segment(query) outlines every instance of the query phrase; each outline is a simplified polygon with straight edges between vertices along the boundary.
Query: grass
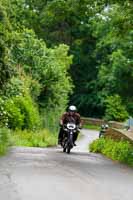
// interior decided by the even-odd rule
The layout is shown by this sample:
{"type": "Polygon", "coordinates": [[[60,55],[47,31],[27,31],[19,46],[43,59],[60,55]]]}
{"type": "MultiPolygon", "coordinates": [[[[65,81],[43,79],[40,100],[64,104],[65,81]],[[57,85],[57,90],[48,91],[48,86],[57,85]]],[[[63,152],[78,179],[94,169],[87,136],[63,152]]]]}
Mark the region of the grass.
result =
{"type": "Polygon", "coordinates": [[[4,144],[0,144],[0,156],[5,155],[5,154],[7,150],[7,145],[4,144]]]}
{"type": "Polygon", "coordinates": [[[9,143],[9,130],[6,128],[0,128],[0,156],[5,154],[7,150],[9,143]]]}
{"type": "Polygon", "coordinates": [[[15,146],[19,146],[36,147],[48,147],[55,146],[57,143],[57,135],[55,134],[50,133],[47,129],[42,129],[44,130],[41,130],[37,132],[29,131],[27,130],[21,131],[22,130],[14,131],[11,133],[11,139],[10,139],[12,147],[13,145],[15,146]]]}
{"type": "Polygon", "coordinates": [[[100,130],[100,126],[99,125],[89,124],[85,124],[84,123],[83,128],[87,129],[96,130],[100,130]]]}
{"type": "Polygon", "coordinates": [[[56,145],[57,143],[57,134],[51,133],[49,130],[45,129],[38,131],[34,132],[29,130],[15,130],[15,131],[4,128],[0,128],[0,156],[5,155],[9,146],[18,146],[35,147],[51,147],[56,145]]]}

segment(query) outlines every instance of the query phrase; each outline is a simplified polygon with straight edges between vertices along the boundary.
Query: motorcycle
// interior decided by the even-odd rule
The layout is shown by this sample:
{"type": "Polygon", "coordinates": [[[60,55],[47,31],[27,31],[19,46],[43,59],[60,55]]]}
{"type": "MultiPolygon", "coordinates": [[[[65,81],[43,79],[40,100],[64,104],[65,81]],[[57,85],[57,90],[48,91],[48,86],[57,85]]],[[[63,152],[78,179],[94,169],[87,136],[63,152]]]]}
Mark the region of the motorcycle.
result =
{"type": "Polygon", "coordinates": [[[102,124],[101,127],[101,129],[99,133],[99,138],[101,137],[105,137],[104,136],[106,132],[109,127],[108,124],[102,124]]]}
{"type": "Polygon", "coordinates": [[[76,124],[72,123],[67,123],[64,127],[65,134],[64,134],[62,143],[63,151],[63,152],[67,152],[69,154],[74,145],[73,141],[74,133],[76,133],[78,130],[78,126],[77,128],[76,124]]]}

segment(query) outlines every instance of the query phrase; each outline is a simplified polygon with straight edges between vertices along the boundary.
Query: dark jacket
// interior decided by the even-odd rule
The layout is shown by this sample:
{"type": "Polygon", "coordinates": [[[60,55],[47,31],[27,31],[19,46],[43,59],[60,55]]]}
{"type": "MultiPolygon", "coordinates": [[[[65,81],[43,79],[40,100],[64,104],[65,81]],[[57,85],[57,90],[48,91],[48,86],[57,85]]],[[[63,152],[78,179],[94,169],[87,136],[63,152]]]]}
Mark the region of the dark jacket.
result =
{"type": "Polygon", "coordinates": [[[76,125],[80,125],[81,124],[81,120],[80,115],[79,113],[73,113],[73,115],[72,115],[68,112],[67,112],[63,114],[60,121],[60,124],[66,124],[71,122],[72,124],[72,122],[76,124],[76,125]]]}

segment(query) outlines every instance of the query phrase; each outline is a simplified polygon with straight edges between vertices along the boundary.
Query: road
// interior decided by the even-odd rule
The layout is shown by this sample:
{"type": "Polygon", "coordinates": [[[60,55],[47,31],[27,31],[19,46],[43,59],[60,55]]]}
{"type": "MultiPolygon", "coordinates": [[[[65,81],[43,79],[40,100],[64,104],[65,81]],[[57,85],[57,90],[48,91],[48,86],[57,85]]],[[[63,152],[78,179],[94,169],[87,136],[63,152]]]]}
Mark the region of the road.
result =
{"type": "Polygon", "coordinates": [[[70,155],[63,153],[61,148],[51,148],[47,149],[39,148],[31,148],[15,147],[11,149],[7,156],[0,158],[0,200],[69,200],[133,200],[133,169],[126,166],[110,160],[101,155],[88,152],[87,147],[89,142],[98,137],[98,133],[95,131],[82,130],[84,136],[80,140],[77,147],[75,147],[70,155]]]}

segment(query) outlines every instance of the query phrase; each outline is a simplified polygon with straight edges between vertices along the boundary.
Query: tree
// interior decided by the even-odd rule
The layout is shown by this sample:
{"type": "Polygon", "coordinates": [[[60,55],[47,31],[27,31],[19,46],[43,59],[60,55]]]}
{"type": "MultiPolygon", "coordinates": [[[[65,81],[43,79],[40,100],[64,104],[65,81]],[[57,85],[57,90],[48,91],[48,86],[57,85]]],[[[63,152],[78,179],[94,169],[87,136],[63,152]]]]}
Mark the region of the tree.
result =
{"type": "Polygon", "coordinates": [[[111,95],[119,95],[128,112],[132,115],[133,113],[132,85],[133,81],[132,68],[133,63],[132,58],[133,49],[132,36],[132,18],[133,20],[132,7],[133,3],[129,0],[124,1],[118,0],[102,1],[94,0],[45,0],[47,1],[39,0],[1,0],[2,4],[11,26],[11,33],[5,33],[3,41],[9,46],[8,51],[11,49],[9,57],[11,65],[15,67],[18,74],[19,68],[23,69],[26,74],[33,82],[36,81],[37,85],[36,91],[38,91],[34,97],[42,107],[56,107],[62,104],[64,108],[68,102],[68,94],[70,99],[69,103],[76,104],[81,114],[85,116],[91,116],[100,117],[104,116],[106,108],[105,100],[111,95]],[[70,95],[72,87],[70,75],[72,76],[74,87],[74,93],[70,95]],[[73,64],[72,58],[68,55],[73,55],[73,64]],[[60,94],[63,94],[61,98],[60,94]]]}
{"type": "Polygon", "coordinates": [[[92,36],[92,31],[89,20],[91,19],[96,12],[104,7],[104,4],[100,4],[97,6],[95,2],[91,1],[83,0],[82,2],[78,0],[66,0],[68,1],[62,0],[58,1],[52,0],[54,1],[48,1],[43,7],[38,14],[39,30],[35,29],[36,34],[40,37],[44,39],[48,45],[48,46],[52,47],[58,44],[63,43],[70,45],[70,54],[74,54],[73,64],[70,70],[75,87],[74,89],[74,93],[71,97],[71,102],[77,105],[81,114],[86,115],[96,115],[92,113],[101,112],[101,107],[98,111],[97,103],[99,103],[99,100],[97,96],[97,91],[93,92],[96,88],[95,81],[97,74],[96,62],[93,53],[95,49],[96,42],[96,38],[92,36]]]}
{"type": "Polygon", "coordinates": [[[10,41],[10,37],[9,33],[10,29],[10,25],[8,20],[6,12],[4,8],[1,4],[0,2],[0,89],[3,89],[5,85],[10,78],[13,72],[13,70],[12,66],[11,66],[9,61],[10,55],[10,51],[8,49],[10,41]]]}
{"type": "Polygon", "coordinates": [[[72,57],[68,55],[68,47],[65,45],[61,45],[52,49],[46,47],[46,45],[43,40],[39,39],[37,39],[33,31],[25,29],[22,33],[14,32],[14,43],[12,47],[12,52],[13,56],[12,60],[16,66],[17,67],[23,68],[26,74],[29,75],[40,84],[40,94],[38,94],[38,98],[39,104],[43,107],[50,107],[54,108],[58,106],[63,109],[66,105],[68,100],[68,95],[71,91],[72,86],[70,77],[67,72],[69,68],[72,61],[72,57]]]}
{"type": "Polygon", "coordinates": [[[105,119],[107,120],[122,121],[122,122],[126,120],[128,118],[128,114],[126,110],[126,108],[123,104],[122,106],[122,102],[120,96],[116,95],[112,96],[108,96],[108,98],[106,100],[106,106],[105,119]]]}
{"type": "Polygon", "coordinates": [[[133,15],[131,10],[132,6],[132,2],[126,1],[122,4],[114,4],[109,6],[107,10],[105,10],[97,16],[96,20],[93,21],[94,31],[94,35],[99,38],[97,42],[96,54],[99,71],[98,74],[98,85],[101,90],[100,94],[107,96],[117,94],[121,96],[123,103],[127,106],[128,112],[132,115],[133,113],[131,109],[132,100],[133,92],[132,94],[133,80],[133,67],[132,54],[133,50],[132,37],[132,21],[133,15]]]}
{"type": "Polygon", "coordinates": [[[59,114],[64,111],[67,105],[68,101],[68,96],[72,90],[72,82],[68,72],[70,65],[72,62],[72,56],[68,55],[69,48],[67,45],[61,44],[52,48],[47,48],[46,44],[43,39],[38,39],[38,38],[32,29],[36,26],[36,16],[37,6],[35,10],[31,4],[31,1],[19,0],[2,0],[2,4],[0,12],[0,32],[2,36],[0,42],[0,47],[1,53],[0,58],[2,65],[1,64],[0,75],[1,87],[1,96],[1,101],[0,110],[2,112],[2,116],[5,112],[5,117],[2,123],[3,125],[10,121],[10,128],[16,128],[18,123],[19,128],[34,128],[31,118],[32,115],[37,117],[37,120],[34,118],[38,123],[38,113],[37,109],[39,108],[39,111],[42,111],[42,108],[46,110],[45,115],[49,116],[47,112],[56,113],[56,120],[59,114]],[[23,111],[25,109],[26,116],[29,116],[29,122],[25,119],[23,111]],[[10,70],[14,70],[12,74],[10,70]],[[17,97],[19,100],[17,103],[17,97]],[[5,107],[5,110],[1,110],[5,107]],[[20,123],[19,125],[18,120],[20,123]]]}

